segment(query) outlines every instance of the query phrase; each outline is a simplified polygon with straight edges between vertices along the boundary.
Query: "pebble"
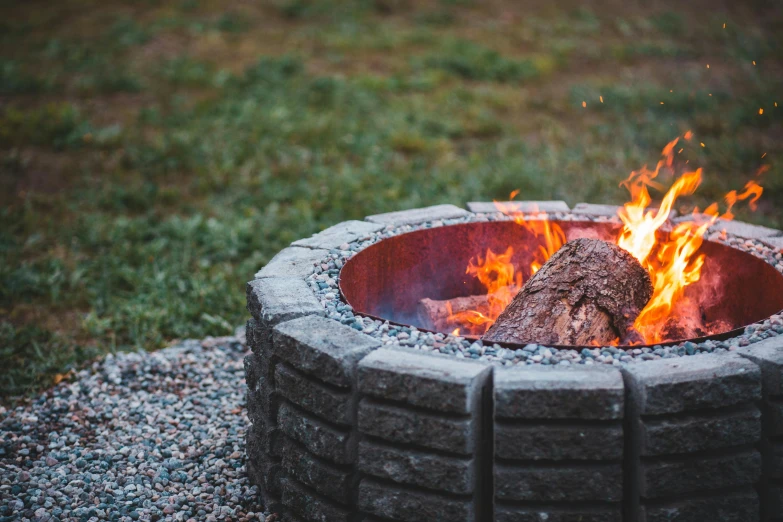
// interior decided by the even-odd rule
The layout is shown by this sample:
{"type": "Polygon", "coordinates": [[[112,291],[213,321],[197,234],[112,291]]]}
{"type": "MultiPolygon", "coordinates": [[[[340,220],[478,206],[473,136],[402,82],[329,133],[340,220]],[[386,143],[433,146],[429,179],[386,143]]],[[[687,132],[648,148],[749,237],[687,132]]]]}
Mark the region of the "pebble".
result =
{"type": "Polygon", "coordinates": [[[243,357],[247,352],[242,331],[235,337],[190,340],[152,353],[140,352],[109,355],[35,398],[1,410],[0,424],[0,520],[28,521],[107,520],[122,522],[160,520],[267,520],[255,487],[249,483],[245,466],[245,431],[250,424],[246,414],[243,357]]]}

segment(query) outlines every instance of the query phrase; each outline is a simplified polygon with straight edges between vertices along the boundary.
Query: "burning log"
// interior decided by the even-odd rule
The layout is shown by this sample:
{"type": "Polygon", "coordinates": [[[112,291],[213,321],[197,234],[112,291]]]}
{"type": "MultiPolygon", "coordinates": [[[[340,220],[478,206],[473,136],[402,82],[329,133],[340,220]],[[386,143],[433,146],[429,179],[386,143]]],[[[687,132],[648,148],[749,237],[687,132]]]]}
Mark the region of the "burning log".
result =
{"type": "MultiPolygon", "coordinates": [[[[493,294],[459,297],[446,300],[436,300],[425,298],[420,300],[417,307],[417,314],[422,327],[436,331],[446,331],[458,327],[465,327],[458,321],[454,321],[454,316],[472,312],[477,312],[485,316],[489,314],[490,306],[490,299],[493,294]]],[[[509,288],[509,299],[518,292],[518,287],[512,284],[509,288]]]]}
{"type": "Polygon", "coordinates": [[[618,340],[623,344],[641,341],[641,337],[633,328],[633,322],[652,296],[653,287],[648,273],[630,253],[611,243],[594,239],[581,238],[569,242],[553,255],[527,283],[484,335],[483,340],[491,342],[534,343],[564,345],[605,345],[618,340]]]}

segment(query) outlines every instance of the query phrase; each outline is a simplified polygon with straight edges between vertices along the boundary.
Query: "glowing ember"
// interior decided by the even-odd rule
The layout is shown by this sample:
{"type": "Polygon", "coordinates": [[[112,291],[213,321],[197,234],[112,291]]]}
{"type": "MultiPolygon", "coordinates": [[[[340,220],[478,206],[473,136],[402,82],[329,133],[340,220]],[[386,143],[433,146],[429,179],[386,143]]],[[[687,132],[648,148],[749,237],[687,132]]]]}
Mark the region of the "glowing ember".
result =
{"type": "MultiPolygon", "coordinates": [[[[764,189],[755,181],[749,181],[741,192],[731,191],[724,197],[728,209],[721,215],[715,202],[701,213],[694,209],[693,220],[680,223],[671,230],[662,230],[677,199],[694,193],[702,181],[702,169],[686,172],[677,178],[666,191],[658,209],[649,209],[652,200],[648,188],[663,191],[666,187],[656,180],[663,169],[672,172],[677,137],[663,148],[661,159],[653,170],[643,167],[620,184],[630,192],[630,200],[617,212],[623,226],[616,239],[617,245],[631,253],[649,272],[654,289],[652,298],[633,324],[647,345],[662,342],[672,337],[698,336],[710,328],[702,323],[699,303],[685,295],[685,289],[700,279],[705,255],[696,253],[702,245],[704,233],[720,219],[729,220],[733,218],[732,209],[737,202],[746,200],[753,211],[764,189]]],[[[489,311],[484,313],[474,310],[449,315],[450,323],[461,325],[451,333],[456,336],[463,330],[469,335],[479,335],[488,329],[515,296],[523,281],[533,275],[567,240],[558,224],[545,219],[527,219],[516,204],[495,202],[498,210],[513,218],[515,222],[534,234],[538,240],[538,247],[527,270],[517,270],[512,263],[513,250],[510,246],[504,254],[497,255],[490,250],[474,264],[471,259],[466,272],[478,278],[488,291],[489,311]]],[[[682,138],[689,141],[694,135],[689,130],[682,138]]],[[[763,166],[756,176],[765,172],[763,166]]],[[[517,195],[516,191],[511,194],[511,200],[517,195]]]]}

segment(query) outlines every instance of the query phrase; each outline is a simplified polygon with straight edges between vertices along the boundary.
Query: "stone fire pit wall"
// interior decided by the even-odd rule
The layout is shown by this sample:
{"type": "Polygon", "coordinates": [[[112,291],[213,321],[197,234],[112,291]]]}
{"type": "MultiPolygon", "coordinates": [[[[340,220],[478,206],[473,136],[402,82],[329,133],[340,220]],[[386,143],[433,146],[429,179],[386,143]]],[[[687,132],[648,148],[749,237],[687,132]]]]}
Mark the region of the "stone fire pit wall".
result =
{"type": "MultiPolygon", "coordinates": [[[[383,226],[384,215],[371,217],[378,223],[346,222],[283,251],[246,286],[250,319],[246,333],[253,353],[245,358],[250,426],[247,436],[248,470],[270,508],[295,521],[487,521],[510,522],[705,521],[783,521],[783,337],[774,337],[727,354],[708,354],[636,363],[622,367],[586,366],[558,367],[504,366],[401,348],[381,347],[379,340],[324,316],[325,311],[304,279],[329,249],[383,226]]],[[[392,215],[396,222],[432,221],[467,211],[447,205],[392,215]]]]}

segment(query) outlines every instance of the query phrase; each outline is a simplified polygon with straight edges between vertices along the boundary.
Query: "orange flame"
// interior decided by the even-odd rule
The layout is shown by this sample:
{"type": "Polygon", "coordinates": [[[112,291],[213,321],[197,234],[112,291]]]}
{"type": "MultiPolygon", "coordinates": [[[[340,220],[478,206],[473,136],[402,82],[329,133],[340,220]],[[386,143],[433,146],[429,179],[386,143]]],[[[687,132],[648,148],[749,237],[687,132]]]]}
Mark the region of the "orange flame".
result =
{"type": "MultiPolygon", "coordinates": [[[[485,313],[476,310],[472,310],[449,314],[448,321],[452,324],[460,324],[472,334],[480,334],[487,330],[515,297],[523,282],[523,272],[517,271],[512,262],[514,249],[510,246],[504,254],[495,254],[490,248],[483,259],[479,256],[476,265],[471,258],[466,273],[478,278],[479,282],[487,289],[488,309],[485,313]]],[[[538,244],[529,267],[527,277],[532,276],[566,241],[565,233],[559,225],[547,219],[527,220],[517,204],[494,202],[498,210],[508,216],[512,217],[515,222],[536,236],[538,244]]],[[[528,210],[532,214],[538,214],[538,209],[534,207],[528,210]]],[[[514,190],[509,199],[516,197],[520,190],[514,190]]]]}
{"type": "MultiPolygon", "coordinates": [[[[717,204],[713,203],[703,212],[709,218],[700,223],[693,221],[680,223],[665,237],[658,236],[658,231],[666,221],[673,206],[678,197],[694,193],[702,181],[702,169],[685,173],[676,180],[667,191],[658,210],[644,212],[651,201],[647,187],[658,185],[653,180],[663,166],[671,167],[673,158],[672,150],[679,139],[675,139],[664,148],[661,159],[653,172],[645,168],[632,174],[623,184],[631,194],[631,201],[617,212],[624,225],[617,239],[617,244],[633,255],[649,272],[653,286],[653,296],[634,322],[634,326],[648,344],[665,341],[664,326],[684,294],[685,288],[699,280],[704,262],[704,255],[695,255],[703,241],[704,234],[719,218],[732,219],[731,210],[736,202],[750,198],[750,207],[754,209],[763,189],[757,182],[749,181],[742,193],[731,192],[724,197],[729,209],[720,217],[717,204]]],[[[693,135],[689,130],[684,137],[689,140],[693,135]]]]}
{"type": "MultiPolygon", "coordinates": [[[[666,324],[673,317],[684,323],[692,319],[698,322],[700,315],[697,310],[688,307],[699,306],[685,296],[685,289],[700,279],[705,256],[697,253],[709,228],[720,219],[733,219],[732,209],[737,202],[747,200],[751,209],[755,210],[763,189],[757,181],[749,181],[742,192],[731,191],[724,197],[728,209],[721,215],[717,202],[710,205],[700,214],[695,208],[692,221],[681,222],[667,233],[660,232],[679,197],[693,194],[702,182],[702,169],[686,172],[677,178],[666,191],[658,209],[650,209],[651,198],[649,188],[663,191],[666,187],[656,180],[662,170],[673,171],[673,163],[678,137],[664,147],[661,158],[653,170],[644,167],[634,172],[620,184],[630,191],[630,201],[617,211],[623,226],[616,239],[618,245],[633,255],[649,273],[653,286],[653,296],[633,324],[647,345],[667,340],[666,324]]],[[[487,290],[488,310],[484,313],[474,310],[452,314],[449,307],[449,323],[459,325],[471,334],[480,334],[487,330],[513,299],[523,283],[523,272],[514,268],[512,261],[514,250],[510,245],[504,254],[496,254],[488,249],[484,258],[479,256],[477,262],[470,261],[466,272],[476,277],[487,290]]],[[[529,219],[518,204],[495,202],[496,207],[537,238],[537,245],[525,275],[529,279],[566,241],[565,234],[558,224],[547,219],[529,219]]],[[[693,133],[689,131],[682,137],[686,140],[692,139],[693,133]]],[[[763,166],[757,173],[757,178],[766,170],[763,166]]],[[[608,344],[616,345],[620,342],[619,338],[608,344]]],[[[518,194],[518,190],[511,193],[511,200],[518,194]]],[[[457,328],[451,334],[458,335],[461,330],[457,328]]],[[[538,212],[534,207],[527,214],[538,212]]]]}

